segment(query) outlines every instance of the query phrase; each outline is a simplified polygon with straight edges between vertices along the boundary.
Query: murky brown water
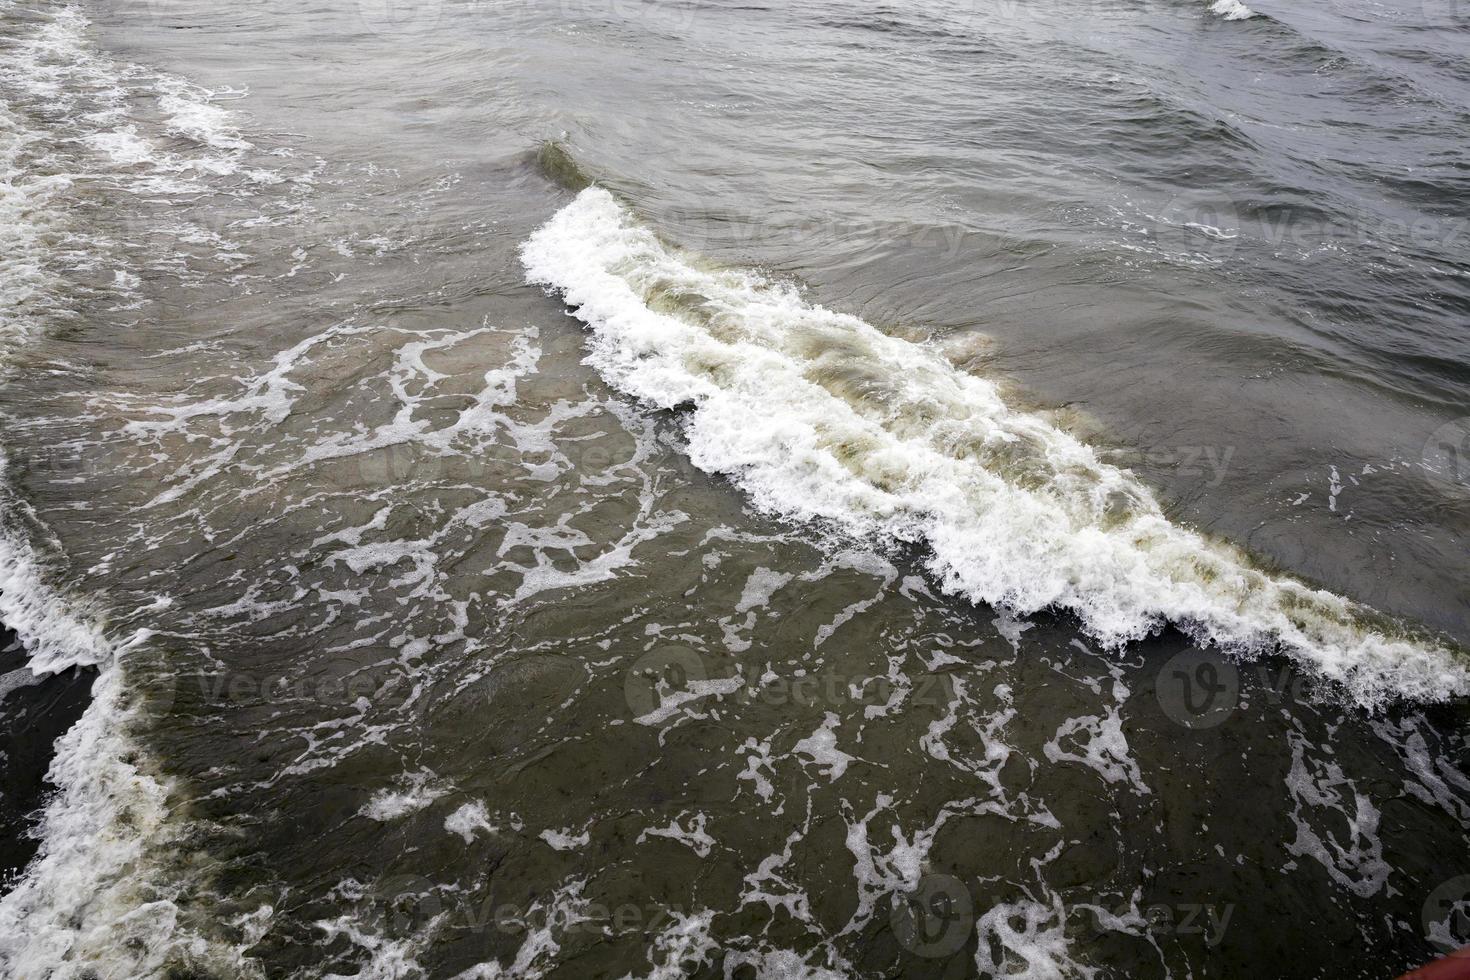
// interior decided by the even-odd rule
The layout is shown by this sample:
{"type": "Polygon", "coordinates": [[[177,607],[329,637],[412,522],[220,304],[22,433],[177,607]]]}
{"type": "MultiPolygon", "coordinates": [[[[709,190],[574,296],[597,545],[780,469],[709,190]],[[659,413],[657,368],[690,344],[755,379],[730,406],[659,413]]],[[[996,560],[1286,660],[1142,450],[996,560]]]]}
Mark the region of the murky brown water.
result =
{"type": "MultiPolygon", "coordinates": [[[[1396,13],[1341,4],[1230,21],[1196,5],[918,6],[530,3],[239,5],[165,1],[0,7],[6,226],[16,246],[0,268],[10,346],[0,402],[8,495],[2,613],[46,667],[98,665],[91,707],[59,745],[39,860],[0,903],[0,963],[23,977],[1389,976],[1470,940],[1466,680],[1465,312],[1470,301],[1460,216],[1466,86],[1453,8],[1396,13]]],[[[53,696],[34,685],[6,697],[10,708],[53,696]]],[[[20,786],[38,767],[7,757],[20,786]]]]}

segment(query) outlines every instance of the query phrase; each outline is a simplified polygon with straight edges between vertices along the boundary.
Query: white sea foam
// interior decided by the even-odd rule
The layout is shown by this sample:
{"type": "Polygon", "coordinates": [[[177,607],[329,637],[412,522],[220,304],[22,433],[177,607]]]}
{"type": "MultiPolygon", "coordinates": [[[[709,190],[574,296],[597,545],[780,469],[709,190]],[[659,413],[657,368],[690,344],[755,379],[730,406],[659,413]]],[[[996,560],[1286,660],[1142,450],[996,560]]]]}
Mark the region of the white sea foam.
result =
{"type": "Polygon", "coordinates": [[[26,515],[30,510],[11,492],[4,481],[9,461],[0,449],[0,621],[14,630],[29,655],[28,666],[33,674],[51,674],[76,666],[96,666],[111,657],[110,645],[85,610],[77,609],[45,585],[39,559],[22,531],[13,524],[13,515],[26,515]]]}
{"type": "Polygon", "coordinates": [[[1070,955],[1066,935],[1066,911],[1059,898],[1050,905],[1024,899],[1011,903],[1001,903],[988,910],[976,923],[977,947],[975,957],[976,969],[981,975],[1007,978],[1011,980],[1053,980],[1064,977],[1093,978],[1099,971],[1074,960],[1070,955]]]}
{"type": "Polygon", "coordinates": [[[1113,649],[1174,623],[1195,637],[1242,655],[1279,647],[1321,676],[1339,682],[1366,706],[1397,696],[1434,700],[1470,692],[1470,673],[1460,652],[1375,616],[1352,601],[1260,569],[1240,550],[1170,521],[1148,487],[1042,417],[1009,409],[992,382],[961,372],[931,348],[886,335],[866,322],[803,301],[795,289],[747,271],[715,269],[663,243],[605,191],[587,189],[522,245],[529,280],[557,289],[591,330],[590,361],[617,388],[661,409],[689,408],[684,420],[692,460],[704,470],[730,475],[763,511],[800,521],[821,521],[853,535],[926,545],[929,568],[946,591],[1024,616],[1049,608],[1069,610],[1099,643],[1113,649]]]}
{"type": "Polygon", "coordinates": [[[42,563],[20,530],[10,526],[9,518],[25,509],[9,498],[0,509],[0,620],[13,627],[31,654],[30,669],[40,674],[80,665],[99,667],[91,702],[78,722],[58,740],[48,779],[59,791],[45,805],[40,826],[41,848],[22,879],[0,901],[0,975],[9,977],[102,978],[153,976],[181,963],[212,964],[234,975],[248,975],[248,966],[234,949],[209,944],[183,926],[181,906],[157,859],[178,830],[170,821],[169,785],[152,770],[131,734],[145,707],[126,690],[124,664],[146,649],[152,635],[145,628],[117,643],[110,642],[90,615],[49,588],[42,563]]]}
{"type": "MultiPolygon", "coordinates": [[[[1112,671],[1111,695],[1112,703],[1103,705],[1103,714],[1069,718],[1060,725],[1054,737],[1043,746],[1043,753],[1051,763],[1065,762],[1080,764],[1093,769],[1108,783],[1125,783],[1142,796],[1151,792],[1144,782],[1140,766],[1131,754],[1121,715],[1121,708],[1130,696],[1129,688],[1123,683],[1121,671],[1114,667],[1112,671]]],[[[1073,645],[1086,651],[1084,644],[1073,640],[1073,645]]]]}
{"type": "MultiPolygon", "coordinates": [[[[0,38],[0,78],[18,106],[44,105],[50,112],[64,111],[63,119],[45,144],[49,150],[64,150],[47,158],[48,167],[63,166],[63,177],[145,198],[165,194],[198,194],[212,189],[208,179],[238,175],[252,184],[275,184],[287,179],[274,170],[247,165],[256,147],[242,136],[232,115],[218,102],[243,92],[207,90],[178,77],[111,60],[91,42],[91,22],[77,6],[50,9],[31,31],[0,38]],[[131,104],[143,97],[155,101],[163,117],[163,132],[150,134],[133,118],[131,104]],[[68,146],[87,147],[93,152],[90,159],[71,153],[68,146]]],[[[26,129],[0,111],[0,139],[26,129]]],[[[17,6],[12,0],[0,0],[0,15],[17,6]]],[[[6,148],[0,145],[0,168],[4,168],[6,148]]],[[[0,202],[0,221],[6,205],[0,202]]]]}
{"type": "Polygon", "coordinates": [[[667,827],[650,827],[641,832],[635,843],[641,844],[650,838],[664,838],[676,841],[687,846],[702,858],[708,857],[716,842],[705,830],[707,816],[702,812],[696,812],[692,818],[690,827],[686,828],[680,824],[678,819],[672,820],[667,827]]]}
{"type": "Polygon", "coordinates": [[[1286,788],[1292,801],[1291,820],[1296,829],[1296,839],[1287,844],[1288,853],[1317,860],[1339,887],[1363,898],[1374,896],[1386,886],[1393,870],[1383,855],[1383,842],[1378,833],[1380,812],[1368,794],[1343,769],[1330,747],[1315,746],[1300,732],[1289,732],[1287,736],[1292,752],[1292,767],[1286,778],[1286,788]]]}
{"type": "Polygon", "coordinates": [[[526,937],[511,964],[507,967],[494,960],[484,962],[455,975],[454,980],[538,980],[555,968],[562,944],[557,936],[565,933],[569,927],[589,921],[588,912],[590,902],[581,895],[586,885],[586,879],[569,879],[544,900],[533,902],[525,918],[528,925],[526,937]]]}
{"type": "Polygon", "coordinates": [[[146,878],[138,873],[147,840],[158,833],[167,814],[165,785],[123,760],[132,748],[121,723],[126,717],[120,672],[114,665],[104,669],[93,688],[93,700],[79,722],[59,740],[49,779],[62,788],[46,807],[41,828],[44,839],[40,853],[16,888],[0,901],[0,972],[7,976],[83,977],[90,966],[104,976],[146,976],[161,965],[178,910],[164,895],[148,902],[146,878]]]}
{"type": "MultiPolygon", "coordinates": [[[[641,980],[678,980],[691,975],[694,964],[709,965],[719,951],[719,944],[709,935],[715,913],[707,910],[688,916],[674,909],[670,914],[672,921],[661,933],[653,938],[648,954],[653,968],[641,980]]],[[[629,973],[623,980],[635,980],[629,973]]]]}
{"type": "Polygon", "coordinates": [[[191,84],[172,76],[164,76],[157,84],[159,91],[159,106],[166,115],[170,131],[211,147],[224,150],[240,150],[252,148],[252,144],[242,138],[229,112],[213,102],[217,94],[191,84]]]}
{"type": "Polygon", "coordinates": [[[1237,0],[1216,0],[1210,8],[1211,12],[1227,21],[1235,21],[1249,19],[1258,16],[1257,12],[1237,0]]]}
{"type": "Polygon", "coordinates": [[[752,609],[765,607],[773,594],[785,586],[793,578],[792,574],[780,572],[763,567],[759,567],[751,573],[746,583],[741,597],[735,608],[736,613],[743,613],[752,609]]]}
{"type": "Polygon", "coordinates": [[[835,732],[840,720],[836,714],[828,712],[822,725],[811,735],[797,743],[793,748],[793,753],[805,755],[810,758],[817,773],[834,782],[843,775],[851,763],[859,760],[837,748],[837,738],[835,732]]]}
{"type": "Polygon", "coordinates": [[[17,115],[0,101],[0,240],[5,241],[0,253],[0,346],[8,350],[33,338],[42,316],[54,305],[51,296],[59,280],[51,266],[48,242],[64,231],[65,218],[59,198],[73,183],[68,176],[35,174],[29,164],[41,136],[25,127],[17,115]]]}
{"type": "MultiPolygon", "coordinates": [[[[166,951],[176,910],[165,896],[140,897],[148,882],[137,866],[146,844],[163,822],[165,786],[136,765],[136,748],[127,735],[128,711],[115,649],[88,611],[65,599],[47,584],[43,560],[31,542],[46,538],[46,530],[4,480],[8,462],[0,452],[0,620],[14,629],[28,652],[30,673],[41,675],[79,666],[100,667],[91,702],[78,722],[58,742],[48,778],[59,790],[44,807],[40,828],[41,848],[24,876],[0,902],[0,974],[7,976],[103,976],[145,975],[166,951]]],[[[46,139],[8,106],[0,102],[0,239],[0,355],[30,342],[60,305],[53,243],[68,231],[63,196],[73,183],[69,176],[38,174],[34,163],[45,154],[46,139]]],[[[46,26],[26,49],[7,51],[6,78],[24,90],[45,92],[49,73],[27,59],[63,54],[78,25],[64,20],[46,26]]]]}
{"type": "Polygon", "coordinates": [[[541,832],[540,838],[553,848],[560,851],[576,850],[586,846],[590,840],[590,833],[585,828],[579,833],[573,834],[570,829],[560,830],[547,829],[541,832]]]}
{"type": "Polygon", "coordinates": [[[464,804],[446,818],[444,825],[446,831],[461,836],[467,844],[473,843],[476,834],[482,831],[488,834],[494,834],[498,829],[489,819],[486,805],[481,801],[476,800],[464,804]]]}
{"type": "Polygon", "coordinates": [[[446,788],[434,784],[432,774],[426,773],[416,773],[404,779],[402,788],[379,790],[359,811],[360,815],[379,822],[389,822],[424,809],[448,792],[446,788]]]}
{"type": "MultiPolygon", "coordinates": [[[[187,901],[164,860],[179,833],[169,786],[131,735],[149,710],[130,687],[132,657],[149,656],[151,633],[146,629],[111,639],[93,611],[53,589],[44,553],[51,535],[4,480],[5,457],[0,453],[0,621],[15,629],[30,656],[29,671],[44,675],[76,666],[97,666],[91,702],[75,725],[57,741],[48,779],[57,788],[41,812],[39,851],[23,876],[0,901],[0,976],[70,978],[151,977],[182,969],[228,976],[251,976],[250,966],[235,948],[212,944],[185,925],[187,901]]],[[[0,47],[0,78],[9,99],[44,102],[63,116],[66,133],[42,132],[15,105],[0,101],[0,311],[0,364],[6,354],[35,339],[45,326],[71,315],[64,288],[70,267],[94,268],[105,260],[106,241],[80,237],[70,220],[68,193],[78,180],[98,181],[110,165],[124,190],[132,168],[158,160],[151,145],[131,127],[114,129],[124,97],[119,69],[89,46],[87,20],[76,8],[45,8],[28,10],[27,33],[9,33],[0,47]],[[69,145],[92,150],[99,170],[78,175],[59,172],[69,145]]],[[[136,287],[135,273],[120,267],[113,273],[120,293],[136,287]]],[[[0,0],[0,16],[17,5],[0,0]]]]}

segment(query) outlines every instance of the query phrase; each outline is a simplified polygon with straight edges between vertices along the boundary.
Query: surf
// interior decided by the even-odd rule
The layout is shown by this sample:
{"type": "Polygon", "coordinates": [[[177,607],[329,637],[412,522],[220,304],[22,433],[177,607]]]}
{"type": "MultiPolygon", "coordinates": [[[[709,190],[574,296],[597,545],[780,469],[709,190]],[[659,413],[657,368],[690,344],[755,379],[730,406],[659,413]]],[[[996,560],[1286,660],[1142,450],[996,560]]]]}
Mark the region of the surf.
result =
{"type": "Polygon", "coordinates": [[[520,247],[528,282],[558,294],[590,331],[588,360],[612,387],[656,409],[683,409],[689,456],[698,468],[728,477],[760,512],[874,541],[920,546],[928,570],[947,594],[1026,617],[1050,610],[1072,614],[1088,637],[1112,651],[1174,626],[1196,640],[1242,658],[1280,651],[1370,710],[1398,698],[1435,702],[1470,692],[1470,669],[1459,646],[1292,577],[1263,568],[1246,551],[1170,520],[1149,486],[1046,418],[1008,406],[994,382],[959,370],[933,348],[889,335],[863,320],[807,302],[796,288],[748,270],[718,268],[663,241],[604,189],[590,185],[520,247]]]}
{"type": "MultiPolygon", "coordinates": [[[[110,624],[103,598],[70,594],[61,542],[22,493],[25,459],[0,447],[0,620],[16,632],[32,675],[53,674],[76,667],[96,668],[90,701],[77,722],[58,740],[46,777],[54,791],[38,815],[38,854],[0,900],[0,975],[20,977],[143,977],[186,968],[199,975],[248,976],[250,967],[236,948],[214,943],[192,927],[200,875],[175,861],[186,830],[174,785],[141,737],[166,706],[158,691],[171,691],[153,629],[110,624]]],[[[104,57],[89,40],[90,21],[75,7],[59,7],[8,21],[0,47],[0,225],[8,246],[0,262],[0,378],[11,384],[24,375],[16,361],[60,324],[76,321],[79,285],[98,269],[112,270],[116,281],[102,287],[119,302],[133,298],[140,278],[116,241],[76,216],[78,197],[104,189],[141,199],[157,192],[203,190],[203,184],[174,182],[184,172],[216,177],[233,174],[246,144],[235,136],[228,118],[179,78],[149,76],[170,128],[205,149],[166,153],[160,140],[141,137],[125,111],[124,84],[141,73],[104,57]]],[[[0,0],[0,16],[11,17],[18,5],[0,0]]]]}

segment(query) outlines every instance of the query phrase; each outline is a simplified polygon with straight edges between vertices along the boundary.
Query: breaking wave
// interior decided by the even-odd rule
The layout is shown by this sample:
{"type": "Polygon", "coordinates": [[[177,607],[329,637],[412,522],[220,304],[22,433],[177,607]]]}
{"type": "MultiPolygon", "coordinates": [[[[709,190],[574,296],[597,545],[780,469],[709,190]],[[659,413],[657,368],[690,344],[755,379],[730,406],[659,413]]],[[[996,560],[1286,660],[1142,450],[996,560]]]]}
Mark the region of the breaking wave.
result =
{"type": "Polygon", "coordinates": [[[688,408],[685,426],[692,461],[703,470],[728,475],[763,510],[794,521],[820,521],[867,539],[924,546],[928,567],[948,593],[1025,615],[1058,608],[1075,614],[1086,633],[1108,648],[1118,648],[1171,625],[1242,657],[1279,649],[1370,708],[1397,696],[1434,701],[1470,692],[1470,672],[1459,649],[1341,597],[1258,567],[1244,551],[1169,520],[1150,488],[1044,418],[1007,407],[994,383],[962,372],[929,347],[887,335],[862,320],[808,303],[792,288],[749,271],[717,269],[664,243],[603,189],[591,186],[521,246],[529,281],[556,289],[592,331],[590,362],[618,390],[663,409],[688,408]]]}
{"type": "Polygon", "coordinates": [[[1224,20],[1231,21],[1250,19],[1258,16],[1256,11],[1237,0],[1215,0],[1210,9],[1212,13],[1224,20]]]}
{"type": "MultiPolygon", "coordinates": [[[[0,903],[0,975],[13,977],[103,978],[169,975],[247,975],[250,968],[237,949],[210,942],[188,925],[188,885],[167,866],[181,830],[170,783],[134,735],[161,704],[136,684],[149,658],[157,656],[149,628],[111,630],[97,610],[57,588],[52,559],[61,545],[9,479],[10,462],[0,449],[0,620],[17,632],[35,676],[84,666],[98,669],[90,703],[74,726],[57,741],[47,780],[56,788],[40,814],[38,854],[0,903]]],[[[105,189],[135,196],[205,191],[205,179],[240,173],[246,144],[208,94],[174,78],[115,63],[92,47],[87,18],[74,6],[43,7],[12,18],[17,4],[0,0],[0,14],[8,19],[0,33],[0,236],[7,244],[0,258],[0,377],[13,372],[12,356],[42,338],[55,323],[76,320],[78,296],[129,297],[139,281],[113,241],[75,218],[78,199],[105,189]],[[151,91],[170,132],[193,142],[194,150],[164,151],[159,140],[140,135],[126,108],[128,82],[151,91]]],[[[251,181],[270,184],[272,176],[261,171],[244,174],[251,181]]]]}
{"type": "Polygon", "coordinates": [[[134,692],[128,666],[148,649],[151,631],[140,628],[118,639],[109,638],[93,611],[52,589],[44,558],[31,542],[46,531],[5,482],[5,456],[0,452],[0,620],[13,627],[29,654],[28,668],[37,676],[77,667],[97,667],[91,701],[77,723],[57,741],[47,779],[57,790],[40,814],[40,851],[10,892],[0,898],[0,975],[17,977],[104,978],[153,976],[186,962],[201,967],[224,962],[232,974],[243,975],[244,964],[234,950],[215,947],[182,926],[183,908],[178,888],[168,882],[159,854],[172,846],[170,787],[132,735],[148,704],[134,692]]]}

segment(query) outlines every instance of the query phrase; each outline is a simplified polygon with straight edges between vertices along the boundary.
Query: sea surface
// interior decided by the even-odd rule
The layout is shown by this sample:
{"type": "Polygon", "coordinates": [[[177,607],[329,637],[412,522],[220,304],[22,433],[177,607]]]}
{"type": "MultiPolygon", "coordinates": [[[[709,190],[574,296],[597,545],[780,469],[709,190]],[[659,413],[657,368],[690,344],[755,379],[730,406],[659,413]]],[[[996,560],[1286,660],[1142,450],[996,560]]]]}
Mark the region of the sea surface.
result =
{"type": "Polygon", "coordinates": [[[1470,942],[1470,13],[1463,0],[805,0],[81,0],[0,0],[0,622],[0,964],[0,976],[40,980],[327,978],[1391,977],[1470,942]]]}

